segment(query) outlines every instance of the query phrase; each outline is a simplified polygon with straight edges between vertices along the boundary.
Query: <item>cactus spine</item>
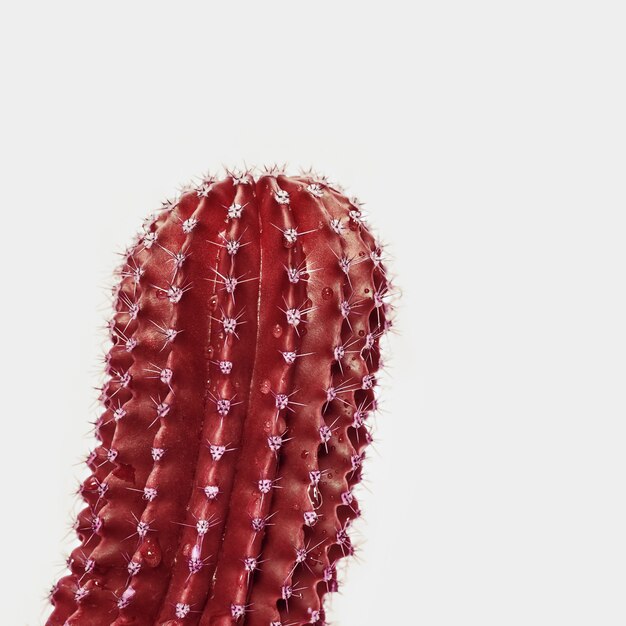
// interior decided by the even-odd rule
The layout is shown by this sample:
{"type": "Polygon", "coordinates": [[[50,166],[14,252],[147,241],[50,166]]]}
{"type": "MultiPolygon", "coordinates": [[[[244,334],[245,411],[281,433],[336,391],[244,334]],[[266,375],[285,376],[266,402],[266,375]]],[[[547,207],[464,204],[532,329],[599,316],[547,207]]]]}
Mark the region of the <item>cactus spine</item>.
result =
{"type": "Polygon", "coordinates": [[[361,465],[370,436],[366,420],[375,407],[375,374],[380,364],[379,339],[389,326],[388,284],[378,244],[363,223],[360,207],[327,181],[308,174],[293,178],[271,168],[255,179],[250,172],[228,174],[222,181],[208,175],[195,189],[187,188],[175,201],[167,201],[126,254],[120,272],[110,329],[112,346],[107,356],[107,381],[101,393],[104,410],[95,427],[99,444],[86,461],[92,473],[80,487],[86,504],[75,524],[80,543],[68,560],[70,572],[55,585],[48,626],[78,625],[275,626],[325,623],[323,595],[337,589],[336,563],[354,551],[347,529],[360,510],[352,491],[361,478],[361,465]]]}

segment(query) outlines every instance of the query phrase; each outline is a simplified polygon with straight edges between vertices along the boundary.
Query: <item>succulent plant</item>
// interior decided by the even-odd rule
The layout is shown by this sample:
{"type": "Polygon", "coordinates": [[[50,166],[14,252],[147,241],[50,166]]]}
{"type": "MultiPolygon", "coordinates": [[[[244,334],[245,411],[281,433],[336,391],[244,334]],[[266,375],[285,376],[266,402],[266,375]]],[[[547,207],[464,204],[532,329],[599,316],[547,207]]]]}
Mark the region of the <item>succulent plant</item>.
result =
{"type": "Polygon", "coordinates": [[[376,406],[376,374],[380,364],[379,341],[390,325],[389,285],[379,245],[363,222],[361,203],[344,195],[339,187],[309,172],[292,178],[274,167],[255,177],[250,171],[230,172],[220,180],[209,175],[162,206],[124,256],[114,294],[114,313],[109,326],[112,343],[106,359],[107,381],[102,390],[103,411],[96,424],[97,446],[86,461],[91,472],[80,488],[85,504],[75,524],[80,543],[68,559],[70,573],[57,582],[51,595],[53,609],[46,625],[217,625],[278,626],[325,623],[324,595],[337,589],[337,562],[354,551],[348,530],[360,511],[352,489],[360,481],[364,454],[371,439],[367,421],[376,406]]]}

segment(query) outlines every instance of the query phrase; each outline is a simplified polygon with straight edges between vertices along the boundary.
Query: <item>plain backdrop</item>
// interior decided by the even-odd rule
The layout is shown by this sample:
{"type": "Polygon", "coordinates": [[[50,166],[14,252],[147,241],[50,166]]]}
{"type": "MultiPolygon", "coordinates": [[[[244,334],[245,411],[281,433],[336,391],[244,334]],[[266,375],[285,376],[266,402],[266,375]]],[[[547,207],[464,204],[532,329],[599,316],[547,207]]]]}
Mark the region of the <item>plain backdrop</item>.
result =
{"type": "Polygon", "coordinates": [[[73,544],[70,528],[81,459],[94,443],[88,423],[98,416],[95,387],[101,382],[103,327],[109,313],[107,291],[118,256],[149,213],[182,184],[209,169],[287,161],[293,170],[314,165],[364,200],[372,223],[388,244],[399,291],[397,334],[391,341],[373,452],[367,463],[358,559],[349,567],[342,593],[332,600],[329,617],[333,625],[497,626],[614,625],[626,624],[626,437],[624,383],[626,371],[625,220],[626,125],[624,3],[603,1],[271,2],[23,1],[4,2],[0,10],[1,344],[0,542],[3,565],[0,612],[2,625],[36,626],[45,620],[45,594],[63,569],[63,559],[73,544]]]}

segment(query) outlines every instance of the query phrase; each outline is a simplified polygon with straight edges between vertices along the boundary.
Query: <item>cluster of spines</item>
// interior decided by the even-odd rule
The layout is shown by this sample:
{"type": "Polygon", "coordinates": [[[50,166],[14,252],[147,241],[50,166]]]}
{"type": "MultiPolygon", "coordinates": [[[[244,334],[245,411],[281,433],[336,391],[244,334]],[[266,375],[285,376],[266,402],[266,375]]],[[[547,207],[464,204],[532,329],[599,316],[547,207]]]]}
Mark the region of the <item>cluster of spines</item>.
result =
{"type": "Polygon", "coordinates": [[[80,490],[87,504],[76,524],[81,544],[69,558],[71,574],[60,581],[53,592],[54,611],[47,624],[231,624],[324,624],[323,595],[337,589],[336,561],[354,551],[346,529],[360,511],[351,490],[360,481],[363,452],[370,438],[365,419],[375,407],[374,374],[379,365],[378,339],[387,328],[388,285],[378,246],[363,224],[359,205],[341,194],[325,180],[306,175],[292,179],[272,169],[255,181],[249,172],[231,173],[221,182],[206,176],[194,190],[188,189],[147,224],[139,241],[128,251],[121,272],[111,330],[113,345],[106,360],[109,379],[101,394],[105,409],[95,429],[101,444],[87,461],[92,473],[80,490]]]}

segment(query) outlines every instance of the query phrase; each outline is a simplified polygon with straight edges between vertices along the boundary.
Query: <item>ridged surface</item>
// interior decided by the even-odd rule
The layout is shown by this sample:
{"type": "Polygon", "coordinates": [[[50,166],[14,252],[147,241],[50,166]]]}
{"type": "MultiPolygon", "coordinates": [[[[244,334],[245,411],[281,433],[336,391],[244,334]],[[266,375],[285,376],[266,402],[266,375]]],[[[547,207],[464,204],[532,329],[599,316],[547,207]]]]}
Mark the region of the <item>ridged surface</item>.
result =
{"type": "Polygon", "coordinates": [[[388,327],[388,285],[377,244],[363,224],[359,206],[321,178],[287,176],[273,170],[255,179],[248,173],[230,175],[219,182],[210,177],[165,206],[128,253],[121,268],[111,328],[112,346],[107,358],[108,381],[102,391],[103,412],[95,428],[100,444],[87,461],[92,473],[80,489],[86,505],[75,522],[80,543],[69,558],[70,574],[59,580],[52,594],[53,611],[46,625],[127,625],[278,626],[325,623],[323,595],[337,589],[336,562],[354,551],[346,529],[360,511],[351,490],[360,480],[365,448],[370,440],[366,417],[375,409],[375,373],[380,365],[379,340],[388,327]]]}

